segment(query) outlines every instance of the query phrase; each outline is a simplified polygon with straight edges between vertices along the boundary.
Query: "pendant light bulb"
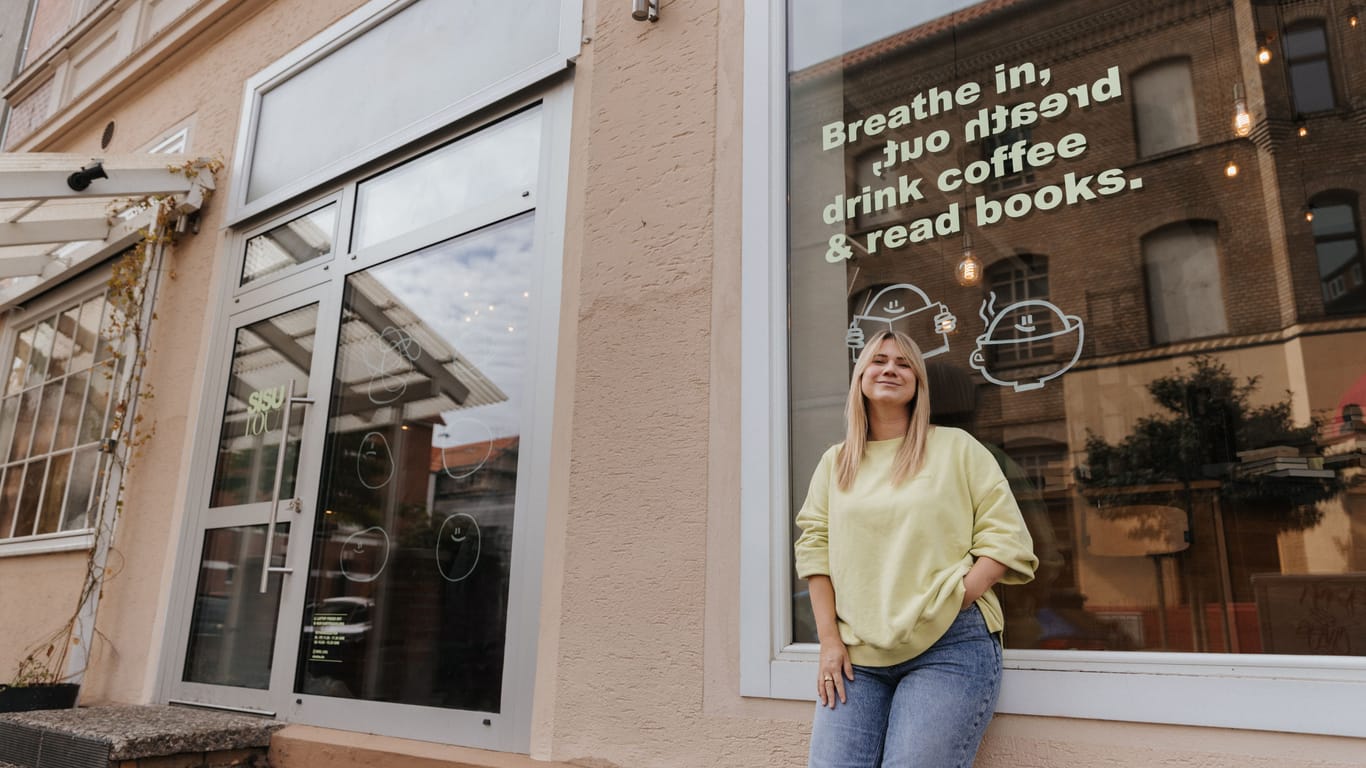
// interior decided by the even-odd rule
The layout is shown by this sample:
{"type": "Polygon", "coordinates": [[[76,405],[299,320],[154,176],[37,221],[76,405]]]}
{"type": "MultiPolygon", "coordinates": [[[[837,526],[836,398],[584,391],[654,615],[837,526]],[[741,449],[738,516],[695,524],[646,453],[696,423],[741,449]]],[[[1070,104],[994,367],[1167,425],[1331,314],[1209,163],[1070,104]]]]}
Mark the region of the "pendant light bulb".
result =
{"type": "Polygon", "coordinates": [[[980,282],[982,273],[982,265],[970,243],[965,245],[961,259],[955,271],[956,278],[961,286],[975,286],[980,282]]]}
{"type": "Polygon", "coordinates": [[[1245,99],[1239,98],[1235,100],[1234,111],[1233,126],[1235,134],[1239,137],[1246,137],[1251,133],[1252,127],[1252,117],[1247,107],[1245,99]]]}
{"type": "Polygon", "coordinates": [[[1235,162],[1230,160],[1227,164],[1224,170],[1226,177],[1233,178],[1237,176],[1239,172],[1239,167],[1235,162]]]}
{"type": "Polygon", "coordinates": [[[1258,48],[1257,57],[1258,62],[1263,65],[1268,64],[1272,58],[1272,53],[1269,47],[1264,44],[1258,48]]]}

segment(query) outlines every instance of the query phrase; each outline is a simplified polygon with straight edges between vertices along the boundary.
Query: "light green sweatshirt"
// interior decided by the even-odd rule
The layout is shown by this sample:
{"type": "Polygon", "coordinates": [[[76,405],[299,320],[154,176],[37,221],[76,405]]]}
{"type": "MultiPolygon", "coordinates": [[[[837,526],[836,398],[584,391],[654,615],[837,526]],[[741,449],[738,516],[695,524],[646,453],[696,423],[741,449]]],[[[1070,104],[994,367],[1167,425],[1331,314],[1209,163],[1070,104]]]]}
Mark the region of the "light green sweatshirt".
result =
{"type": "MultiPolygon", "coordinates": [[[[1021,584],[1031,580],[1038,561],[1020,510],[992,453],[967,433],[956,428],[930,427],[922,470],[898,486],[891,485],[892,465],[902,438],[869,442],[850,490],[840,490],[836,478],[838,444],[823,454],[796,522],[802,532],[795,545],[797,575],[803,578],[818,574],[829,574],[834,588],[839,630],[853,663],[865,666],[891,666],[918,656],[943,635],[959,613],[965,589],[962,579],[977,557],[989,556],[1007,567],[1002,584],[1021,584]]],[[[1003,616],[998,599],[989,589],[977,602],[992,632],[1003,629],[1003,616]]]]}

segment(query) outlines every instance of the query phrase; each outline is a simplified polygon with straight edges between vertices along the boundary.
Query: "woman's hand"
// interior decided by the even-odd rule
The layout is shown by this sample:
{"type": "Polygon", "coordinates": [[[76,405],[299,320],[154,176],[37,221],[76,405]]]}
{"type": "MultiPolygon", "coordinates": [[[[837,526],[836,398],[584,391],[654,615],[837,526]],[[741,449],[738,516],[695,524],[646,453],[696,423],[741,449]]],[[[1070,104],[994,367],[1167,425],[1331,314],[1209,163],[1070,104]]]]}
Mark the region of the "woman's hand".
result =
{"type": "Polygon", "coordinates": [[[853,680],[853,668],[846,647],[841,640],[833,639],[821,641],[818,668],[818,696],[822,706],[827,706],[833,709],[836,705],[836,697],[841,704],[846,703],[845,680],[853,680]]]}
{"type": "Polygon", "coordinates": [[[984,556],[977,559],[963,579],[965,589],[962,604],[959,610],[965,610],[990,589],[1005,573],[1006,569],[1004,565],[989,557],[984,556]]]}

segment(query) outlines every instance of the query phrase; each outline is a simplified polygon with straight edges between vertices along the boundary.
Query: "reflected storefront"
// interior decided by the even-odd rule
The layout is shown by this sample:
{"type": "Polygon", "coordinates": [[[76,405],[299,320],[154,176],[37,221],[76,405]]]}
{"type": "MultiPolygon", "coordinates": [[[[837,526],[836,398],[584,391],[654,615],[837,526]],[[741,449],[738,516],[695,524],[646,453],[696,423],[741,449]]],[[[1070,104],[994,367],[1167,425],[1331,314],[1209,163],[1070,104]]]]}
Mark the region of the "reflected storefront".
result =
{"type": "MultiPolygon", "coordinates": [[[[866,2],[835,9],[799,1],[791,4],[788,91],[789,148],[790,496],[796,509],[819,454],[842,435],[842,403],[852,359],[870,333],[889,326],[916,337],[928,360],[935,423],[965,427],[992,449],[1021,501],[1043,565],[1034,584],[1003,590],[1007,648],[1366,655],[1366,624],[1355,609],[1366,596],[1366,529],[1363,525],[1366,373],[1360,197],[1366,190],[1366,143],[1356,107],[1366,86],[1366,48],[1351,3],[1177,2],[992,2],[925,7],[866,2]]],[[[803,584],[793,579],[792,638],[815,641],[803,584]]]]}

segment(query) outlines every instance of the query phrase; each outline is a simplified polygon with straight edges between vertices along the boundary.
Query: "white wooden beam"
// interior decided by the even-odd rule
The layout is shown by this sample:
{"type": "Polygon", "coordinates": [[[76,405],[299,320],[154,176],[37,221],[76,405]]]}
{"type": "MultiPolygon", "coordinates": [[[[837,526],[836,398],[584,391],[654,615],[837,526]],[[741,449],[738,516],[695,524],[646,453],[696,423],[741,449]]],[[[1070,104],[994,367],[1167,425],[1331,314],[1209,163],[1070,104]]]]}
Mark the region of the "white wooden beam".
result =
{"type": "Polygon", "coordinates": [[[77,241],[104,240],[110,233],[110,224],[105,218],[92,219],[54,220],[8,223],[0,223],[0,247],[77,241]]]}
{"type": "Polygon", "coordinates": [[[0,172],[0,200],[42,200],[68,198],[135,197],[158,194],[178,194],[190,191],[194,180],[163,168],[147,169],[128,169],[106,168],[109,178],[91,180],[87,189],[78,192],[71,189],[66,179],[83,166],[75,166],[65,171],[18,171],[0,172]]]}
{"type": "Polygon", "coordinates": [[[0,258],[0,278],[7,278],[40,275],[46,266],[54,260],[49,255],[41,254],[28,256],[0,258]]]}

